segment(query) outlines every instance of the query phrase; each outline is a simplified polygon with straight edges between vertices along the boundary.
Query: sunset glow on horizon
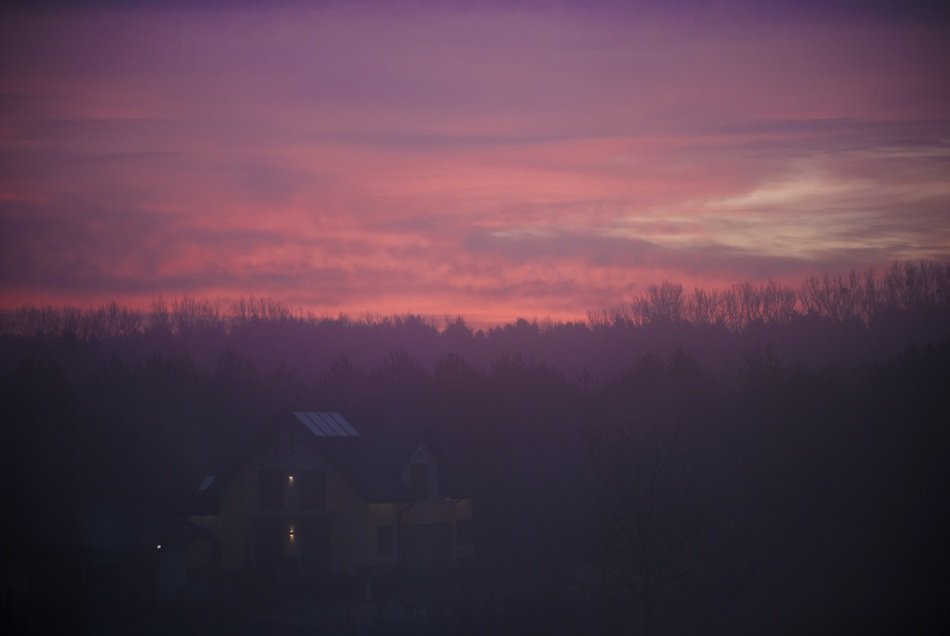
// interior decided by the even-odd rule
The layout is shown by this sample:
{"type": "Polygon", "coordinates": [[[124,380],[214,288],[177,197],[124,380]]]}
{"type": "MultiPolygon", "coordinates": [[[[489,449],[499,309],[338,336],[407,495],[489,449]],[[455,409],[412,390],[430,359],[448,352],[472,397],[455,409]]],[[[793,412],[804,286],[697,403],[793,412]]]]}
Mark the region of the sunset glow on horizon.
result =
{"type": "Polygon", "coordinates": [[[624,304],[650,284],[668,280],[714,288],[739,280],[799,282],[807,274],[885,267],[894,260],[950,259],[950,23],[937,9],[900,12],[887,3],[807,3],[801,11],[782,10],[780,3],[675,3],[661,10],[650,3],[483,3],[477,7],[429,2],[243,5],[236,11],[210,1],[193,8],[158,3],[86,2],[79,8],[8,12],[0,23],[0,306],[118,303],[144,307],[157,298],[187,295],[228,302],[241,297],[268,297],[318,315],[406,314],[463,316],[480,325],[525,318],[572,320],[624,304]]]}

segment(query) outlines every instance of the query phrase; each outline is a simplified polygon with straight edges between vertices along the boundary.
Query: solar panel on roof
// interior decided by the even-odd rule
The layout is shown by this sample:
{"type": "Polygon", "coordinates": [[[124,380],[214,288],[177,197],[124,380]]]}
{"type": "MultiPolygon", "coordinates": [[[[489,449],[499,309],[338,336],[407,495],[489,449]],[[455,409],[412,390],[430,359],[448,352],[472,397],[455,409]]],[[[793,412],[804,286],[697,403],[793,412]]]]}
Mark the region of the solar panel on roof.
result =
{"type": "Polygon", "coordinates": [[[308,428],[313,435],[318,436],[324,436],[324,433],[316,426],[309,413],[305,412],[294,412],[295,417],[308,428]]]}
{"type": "Polygon", "coordinates": [[[337,427],[328,413],[322,412],[316,414],[320,419],[326,430],[331,431],[333,436],[346,436],[345,432],[341,430],[337,427]]]}
{"type": "Polygon", "coordinates": [[[311,412],[310,415],[316,425],[322,432],[323,436],[334,437],[338,436],[336,432],[330,427],[328,427],[321,413],[317,412],[311,412]]]}
{"type": "Polygon", "coordinates": [[[301,412],[298,417],[316,437],[331,437],[336,436],[333,432],[328,430],[317,413],[313,412],[301,412]]]}
{"type": "Polygon", "coordinates": [[[331,422],[340,433],[341,435],[348,436],[359,436],[359,432],[338,412],[325,412],[321,414],[324,418],[325,421],[331,422]]]}
{"type": "Polygon", "coordinates": [[[340,413],[334,411],[333,415],[340,424],[348,431],[351,436],[360,436],[360,432],[354,428],[340,413]]]}
{"type": "Polygon", "coordinates": [[[337,424],[350,436],[359,436],[359,434],[341,414],[337,412],[333,412],[328,414],[328,415],[332,417],[337,424]]]}
{"type": "Polygon", "coordinates": [[[315,436],[322,437],[355,437],[360,435],[338,412],[294,412],[294,416],[310,430],[315,436]]]}

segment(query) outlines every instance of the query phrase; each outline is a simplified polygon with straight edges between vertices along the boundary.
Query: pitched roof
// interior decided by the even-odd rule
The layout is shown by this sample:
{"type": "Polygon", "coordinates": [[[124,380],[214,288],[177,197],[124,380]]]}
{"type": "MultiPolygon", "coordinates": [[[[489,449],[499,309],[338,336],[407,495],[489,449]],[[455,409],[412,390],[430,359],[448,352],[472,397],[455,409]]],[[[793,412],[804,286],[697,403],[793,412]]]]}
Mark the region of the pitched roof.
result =
{"type": "Polygon", "coordinates": [[[206,478],[201,491],[212,491],[221,487],[260,446],[262,442],[275,434],[281,425],[301,426],[308,434],[304,438],[344,475],[370,503],[411,501],[413,497],[409,488],[400,477],[400,472],[410,461],[415,450],[423,443],[434,454],[439,465],[441,490],[448,496],[460,496],[451,485],[447,464],[439,447],[424,429],[404,426],[387,428],[384,432],[363,436],[338,412],[316,411],[282,411],[250,441],[243,452],[218,476],[206,478]]]}

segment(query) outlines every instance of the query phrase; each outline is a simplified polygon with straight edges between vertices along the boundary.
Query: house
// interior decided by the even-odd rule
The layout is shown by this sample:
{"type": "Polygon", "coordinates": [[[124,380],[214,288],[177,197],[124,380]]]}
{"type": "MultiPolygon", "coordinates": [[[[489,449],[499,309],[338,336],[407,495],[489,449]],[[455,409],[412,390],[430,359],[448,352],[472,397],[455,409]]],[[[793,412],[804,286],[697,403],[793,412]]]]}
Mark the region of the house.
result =
{"type": "Polygon", "coordinates": [[[400,566],[425,566],[456,563],[472,557],[471,525],[472,501],[453,481],[450,467],[437,443],[423,431],[401,428],[383,434],[363,435],[338,412],[293,411],[279,413],[218,476],[207,478],[201,488],[209,508],[193,521],[210,529],[216,537],[221,568],[226,571],[293,572],[304,576],[340,571],[364,579],[376,572],[400,566]]]}

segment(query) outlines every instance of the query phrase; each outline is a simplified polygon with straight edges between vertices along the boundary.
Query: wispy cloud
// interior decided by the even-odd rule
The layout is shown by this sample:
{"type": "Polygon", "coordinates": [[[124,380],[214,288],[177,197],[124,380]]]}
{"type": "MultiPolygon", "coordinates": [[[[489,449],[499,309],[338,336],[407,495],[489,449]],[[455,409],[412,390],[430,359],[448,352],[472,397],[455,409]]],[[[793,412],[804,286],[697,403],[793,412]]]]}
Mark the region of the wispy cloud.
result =
{"type": "Polygon", "coordinates": [[[948,26],[942,19],[896,19],[885,7],[787,10],[773,3],[753,15],[743,3],[631,11],[622,3],[548,5],[487,3],[480,11],[437,3],[245,6],[239,11],[150,4],[129,10],[98,8],[10,13],[0,27],[0,302],[150,298],[161,294],[270,295],[319,312],[360,311],[583,317],[588,309],[615,306],[644,285],[666,278],[710,284],[909,258],[950,257],[950,84],[945,66],[948,26]]]}

